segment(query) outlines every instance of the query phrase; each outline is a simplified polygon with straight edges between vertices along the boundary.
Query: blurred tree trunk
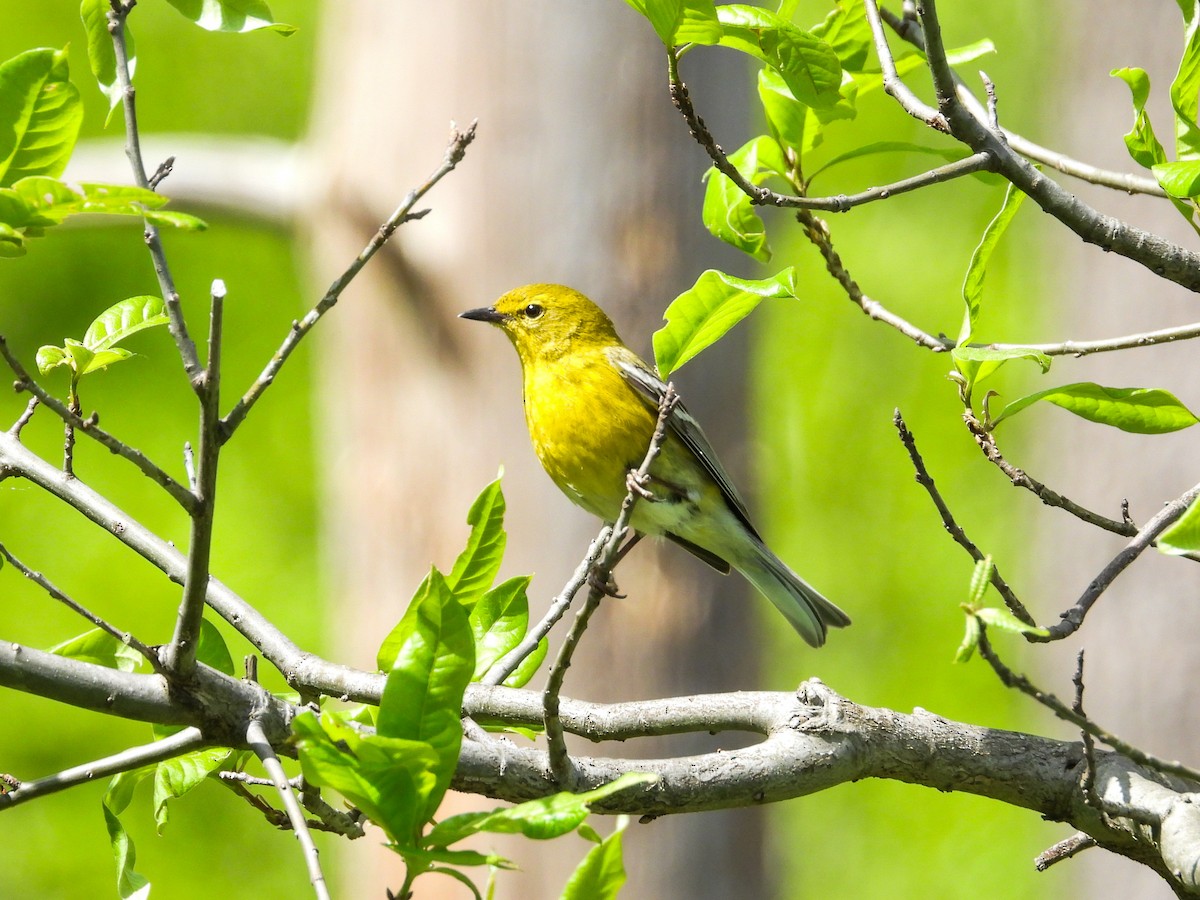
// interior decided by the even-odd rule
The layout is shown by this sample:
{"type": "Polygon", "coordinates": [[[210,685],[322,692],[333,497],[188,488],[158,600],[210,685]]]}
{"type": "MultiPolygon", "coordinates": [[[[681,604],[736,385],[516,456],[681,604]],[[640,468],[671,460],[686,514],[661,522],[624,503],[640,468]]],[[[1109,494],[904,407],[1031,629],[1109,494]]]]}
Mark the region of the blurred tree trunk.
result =
{"type": "MultiPolygon", "coordinates": [[[[432,563],[446,569],[463,544],[468,503],[504,464],[510,542],[504,575],[535,571],[530,604],[539,616],[579,561],[599,524],[570,505],[542,473],[529,447],[522,414],[517,360],[501,334],[454,317],[528,281],[561,281],[579,288],[606,307],[631,345],[644,354],[666,303],[708,266],[736,265],[699,226],[700,175],[706,164],[667,97],[665,57],[650,28],[624,4],[605,0],[560,4],[446,2],[435,8],[378,0],[326,5],[312,137],[328,192],[313,212],[313,270],[318,286],[326,284],[356,254],[397,202],[441,161],[449,121],[479,119],[479,135],[462,166],[427,198],[432,214],[406,226],[346,295],[321,338],[326,487],[325,553],[342,659],[371,669],[375,649],[432,563]]],[[[753,617],[759,613],[740,579],[722,579],[675,548],[643,546],[617,573],[628,598],[604,604],[567,679],[566,694],[612,701],[757,686],[753,617]]],[[[625,844],[633,897],[764,896],[761,811],[747,810],[634,824],[625,844]]],[[[736,471],[743,428],[743,351],[735,340],[698,365],[681,390],[736,471]]],[[[500,878],[500,897],[555,897],[588,845],[568,837],[552,844],[495,843],[524,869],[500,878]]],[[[710,66],[707,72],[686,72],[705,114],[732,145],[744,134],[745,78],[710,66]]],[[[343,858],[347,895],[358,896],[401,882],[399,858],[365,849],[368,837],[343,858]]],[[[417,894],[462,896],[462,888],[431,876],[417,894]]],[[[635,748],[654,755],[695,752],[701,745],[676,742],[635,748]]],[[[455,798],[456,809],[489,808],[491,800],[455,798]]]]}
{"type": "MultiPolygon", "coordinates": [[[[1199,725],[1200,663],[1194,651],[1194,636],[1200,629],[1200,568],[1185,561],[1166,558],[1152,550],[1118,579],[1090,614],[1078,640],[1062,650],[1050,689],[1069,697],[1070,675],[1079,646],[1087,648],[1085,708],[1094,719],[1136,746],[1167,758],[1188,757],[1199,725]]],[[[1127,87],[1107,74],[1115,67],[1138,66],[1148,70],[1153,87],[1147,108],[1162,142],[1169,145],[1172,132],[1168,90],[1184,45],[1181,18],[1176,3],[1134,4],[1106,0],[1100,3],[1072,5],[1058,33],[1076,36],[1076,47],[1065,50],[1059,84],[1061,117],[1047,109],[1046,124],[1057,123],[1056,133],[1030,135],[1096,165],[1123,171],[1138,171],[1120,139],[1134,120],[1127,87]]],[[[1100,432],[1088,422],[1046,413],[1044,421],[1054,432],[1039,432],[1038,457],[1029,470],[1075,500],[1118,519],[1120,499],[1128,497],[1133,518],[1140,524],[1198,480],[1193,432],[1148,437],[1100,432]]],[[[1196,319],[1196,295],[1070,238],[1056,261],[1056,292],[1062,299],[1062,337],[1082,339],[1139,332],[1196,319]]],[[[1067,608],[1127,539],[1102,534],[1049,509],[1042,515],[1046,539],[1040,584],[1047,586],[1038,619],[1050,623],[1056,611],[1067,608]]],[[[1182,344],[1066,361],[1055,383],[1090,380],[1113,386],[1163,387],[1172,390],[1193,410],[1200,404],[1200,373],[1195,364],[1195,348],[1182,344]]],[[[1064,864],[1080,868],[1080,896],[1141,898],[1169,894],[1153,872],[1098,849],[1064,864]]],[[[1195,246],[1195,234],[1167,202],[1090,187],[1076,181],[1069,188],[1105,211],[1165,235],[1185,246],[1195,246]]]]}

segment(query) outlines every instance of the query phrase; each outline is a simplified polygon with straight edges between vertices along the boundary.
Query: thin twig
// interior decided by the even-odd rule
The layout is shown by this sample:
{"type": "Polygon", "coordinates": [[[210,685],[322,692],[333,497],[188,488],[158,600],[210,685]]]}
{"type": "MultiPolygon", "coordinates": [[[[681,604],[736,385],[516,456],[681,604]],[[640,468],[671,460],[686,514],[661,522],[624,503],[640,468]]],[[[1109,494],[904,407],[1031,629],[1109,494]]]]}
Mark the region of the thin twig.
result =
{"type": "Polygon", "coordinates": [[[315,895],[321,900],[326,900],[330,897],[319,859],[319,851],[315,844],[302,808],[290,786],[285,772],[258,719],[252,718],[247,727],[246,734],[247,744],[259,758],[272,780],[274,786],[279,794],[296,837],[301,846],[315,895]]]}
{"type": "MultiPolygon", "coordinates": [[[[64,420],[63,471],[68,478],[74,478],[74,450],[76,438],[74,426],[70,420],[64,420]]],[[[73,382],[67,408],[72,418],[82,421],[82,410],[78,396],[77,386],[73,382]]]]}
{"type": "Polygon", "coordinates": [[[993,433],[984,426],[970,409],[964,409],[963,419],[985,457],[1005,474],[1015,486],[1024,488],[1035,495],[1046,505],[1062,509],[1087,523],[1111,532],[1129,537],[1138,533],[1136,527],[1128,521],[1112,519],[1095,512],[1058,493],[1030,476],[1022,469],[1008,462],[999,450],[993,433]]]}
{"type": "Polygon", "coordinates": [[[1019,690],[1050,710],[1056,716],[1091,734],[1094,738],[1136,763],[1166,774],[1174,775],[1193,781],[1200,781],[1200,770],[1195,770],[1176,761],[1163,760],[1142,751],[1102,728],[1087,717],[1076,712],[1052,694],[1041,690],[1025,676],[1008,668],[996,654],[987,637],[985,624],[980,620],[980,635],[978,646],[981,655],[989,664],[1005,686],[1019,690]]]}
{"type": "Polygon", "coordinates": [[[988,151],[995,155],[995,170],[1047,212],[1085,241],[1138,263],[1160,278],[1179,284],[1193,291],[1200,291],[1200,253],[1094,209],[1056,183],[1009,146],[1006,141],[982,122],[958,99],[953,72],[946,57],[935,0],[923,0],[920,19],[926,50],[926,59],[940,108],[950,125],[951,135],[975,152],[988,151]]]}
{"type": "Polygon", "coordinates": [[[1061,614],[1061,621],[1048,629],[1049,633],[1046,637],[1031,634],[1028,639],[1038,642],[1057,641],[1069,636],[1079,629],[1090,609],[1118,576],[1136,560],[1144,550],[1153,545],[1157,537],[1181,516],[1192,502],[1200,496],[1200,484],[1197,484],[1179,497],[1168,503],[1138,531],[1131,541],[1117,554],[1091,582],[1081,595],[1072,608],[1061,614]]]}
{"type": "MultiPolygon", "coordinates": [[[[899,409],[894,412],[893,423],[914,467],[916,481],[924,487],[938,511],[946,530],[959,545],[963,547],[977,563],[986,557],[957,523],[931,477],[917,448],[914,437],[907,427],[899,409]]],[[[998,568],[992,565],[990,581],[1014,616],[1029,625],[1037,625],[1034,619],[1000,574],[998,568]]]]}
{"type": "Polygon", "coordinates": [[[152,190],[156,191],[159,184],[172,173],[175,161],[175,156],[169,156],[166,160],[159,165],[154,174],[148,180],[148,187],[152,190]]]}
{"type": "MultiPolygon", "coordinates": [[[[9,430],[10,434],[19,439],[22,431],[32,418],[40,402],[39,398],[34,395],[29,401],[25,409],[9,430]]],[[[0,342],[4,341],[1,335],[0,337],[0,342]]]]}
{"type": "Polygon", "coordinates": [[[473,121],[465,130],[452,129],[451,138],[442,163],[422,184],[412,190],[343,273],[335,279],[319,302],[300,320],[293,323],[289,333],[256,380],[220,423],[223,442],[229,439],[258,400],[275,379],[284,363],[299,343],[329,309],[337,303],[345,289],[369,260],[387,241],[399,225],[424,215],[426,211],[411,212],[416,203],[444,177],[454,170],[462,160],[466,150],[475,137],[477,123],[473,121]]]}
{"type": "MultiPolygon", "coordinates": [[[[38,401],[57,415],[68,425],[92,438],[115,454],[132,463],[144,474],[162,487],[186,510],[190,512],[195,508],[195,499],[191,493],[140,451],[126,444],[101,428],[93,417],[83,419],[38,384],[31,376],[8,346],[4,337],[0,334],[0,353],[17,377],[15,387],[28,392],[38,401]]],[[[19,430],[10,429],[10,433],[19,435],[19,430]]]]}
{"type": "Polygon", "coordinates": [[[172,735],[149,744],[133,747],[116,754],[39,779],[22,783],[14,790],[0,794],[0,810],[49,794],[109,776],[166,760],[204,746],[206,742],[200,730],[194,727],[188,727],[172,735]]]}
{"type": "MultiPolygon", "coordinates": [[[[133,4],[114,4],[107,17],[115,53],[117,82],[122,92],[126,139],[126,154],[132,167],[135,183],[144,189],[152,189],[143,161],[136,113],[135,92],[131,79],[125,31],[125,23],[133,4]]],[[[158,230],[150,221],[144,221],[144,238],[151,256],[169,320],[169,329],[174,339],[186,373],[194,389],[202,371],[196,347],[188,332],[179,297],[166,258],[158,230]]]]}
{"type": "Polygon", "coordinates": [[[1095,839],[1081,831],[1076,833],[1050,847],[1035,858],[1035,868],[1040,872],[1044,871],[1053,865],[1070,858],[1087,849],[1097,846],[1095,839]]]}
{"type": "Polygon", "coordinates": [[[828,226],[825,222],[809,211],[803,210],[797,213],[797,219],[803,227],[807,237],[818,249],[825,261],[827,270],[844,290],[851,301],[857,305],[868,317],[891,326],[924,348],[937,352],[943,352],[953,348],[954,342],[942,337],[933,336],[899,316],[889,311],[881,304],[864,294],[857,282],[853,279],[833,246],[828,226]]]}
{"type": "Polygon", "coordinates": [[[671,415],[679,399],[672,384],[668,384],[660,401],[657,421],[645,457],[636,472],[630,473],[627,491],[618,516],[588,577],[589,592],[584,604],[578,613],[549,673],[543,695],[544,723],[551,769],[559,785],[565,789],[569,788],[573,774],[573,766],[568,755],[560,714],[560,692],[575,650],[593,613],[607,592],[613,567],[620,556],[621,546],[627,534],[635,505],[643,495],[651,466],[657,457],[666,438],[671,415]]]}
{"type": "Polygon", "coordinates": [[[199,636],[209,581],[216,494],[216,481],[221,442],[219,435],[220,416],[219,412],[224,299],[227,292],[223,281],[217,279],[212,284],[207,366],[198,381],[201,412],[199,430],[195,496],[197,503],[192,517],[186,575],[174,633],[165,655],[168,666],[181,678],[188,678],[194,669],[199,636]]]}
{"type": "Polygon", "coordinates": [[[875,0],[865,0],[865,10],[872,34],[883,77],[883,90],[897,101],[904,111],[938,131],[949,133],[949,124],[942,113],[920,100],[898,75],[893,57],[880,21],[879,9],[875,0]]]}
{"type": "Polygon", "coordinates": [[[708,154],[715,167],[728,178],[756,204],[785,208],[808,209],[830,212],[846,212],[853,208],[992,168],[993,162],[989,153],[981,152],[890,184],[874,187],[858,193],[816,197],[793,194],[782,194],[751,182],[738,171],[695,110],[686,85],[680,80],[678,72],[678,53],[674,49],[668,52],[669,91],[672,101],[687,123],[692,136],[708,154]]]}
{"type": "Polygon", "coordinates": [[[995,343],[985,345],[988,349],[1006,350],[1019,348],[1034,350],[1052,356],[1062,356],[1069,355],[1079,357],[1094,353],[1123,350],[1149,346],[1200,337],[1200,322],[1190,324],[1113,338],[1090,341],[1067,341],[1055,343],[1033,344],[1017,344],[995,343]]]}
{"type": "MultiPolygon", "coordinates": [[[[1002,127],[1001,132],[1007,143],[1021,155],[1083,181],[1127,192],[1166,197],[1166,193],[1154,179],[1135,174],[1105,170],[1072,158],[1060,152],[1044,147],[1013,131],[1002,127]]],[[[917,19],[898,17],[884,7],[878,11],[886,24],[902,39],[924,53],[924,42],[917,19]]],[[[981,121],[985,121],[986,113],[983,106],[959,76],[955,72],[954,77],[958,99],[981,121]]]]}
{"type": "Polygon", "coordinates": [[[163,666],[156,653],[149,647],[129,632],[120,630],[67,595],[42,574],[29,568],[11,553],[4,544],[0,543],[0,555],[24,576],[38,585],[52,597],[114,638],[122,644],[130,647],[146,659],[155,672],[163,673],[163,666]]]}
{"type": "Polygon", "coordinates": [[[611,526],[605,525],[591,543],[585,556],[563,589],[553,600],[545,616],[534,626],[528,630],[524,639],[511,651],[492,665],[480,680],[484,685],[499,685],[515,671],[519,666],[537,647],[540,642],[568,610],[575,596],[586,581],[611,533],[611,526]]]}
{"type": "MultiPolygon", "coordinates": [[[[1081,779],[1080,786],[1086,802],[1100,809],[1099,801],[1094,791],[1096,771],[1095,747],[1093,736],[1083,729],[1081,736],[1084,749],[1085,769],[1081,779]]],[[[1077,714],[1086,718],[1086,714],[1083,705],[1083,698],[1085,686],[1083,677],[1085,652],[1082,648],[1078,652],[1075,672],[1072,680],[1075,692],[1072,708],[1077,714]]]]}

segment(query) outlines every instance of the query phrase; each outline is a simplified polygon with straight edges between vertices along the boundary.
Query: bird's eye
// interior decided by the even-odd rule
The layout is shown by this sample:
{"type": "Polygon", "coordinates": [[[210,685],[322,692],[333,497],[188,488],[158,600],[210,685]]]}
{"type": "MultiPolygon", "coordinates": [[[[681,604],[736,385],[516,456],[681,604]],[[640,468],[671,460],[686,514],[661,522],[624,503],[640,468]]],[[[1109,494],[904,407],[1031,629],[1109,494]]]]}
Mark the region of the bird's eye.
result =
{"type": "Polygon", "coordinates": [[[544,307],[536,303],[530,303],[524,310],[525,316],[530,319],[535,319],[540,317],[544,311],[544,307]]]}

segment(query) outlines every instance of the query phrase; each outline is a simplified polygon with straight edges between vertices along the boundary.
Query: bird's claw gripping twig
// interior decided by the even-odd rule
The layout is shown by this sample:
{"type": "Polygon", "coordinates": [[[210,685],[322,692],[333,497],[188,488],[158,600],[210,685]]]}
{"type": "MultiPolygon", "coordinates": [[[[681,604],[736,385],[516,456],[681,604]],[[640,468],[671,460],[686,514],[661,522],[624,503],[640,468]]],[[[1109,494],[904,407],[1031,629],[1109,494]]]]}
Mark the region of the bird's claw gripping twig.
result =
{"type": "Polygon", "coordinates": [[[627,474],[626,481],[626,485],[629,492],[634,493],[646,500],[651,502],[655,502],[657,498],[646,486],[651,480],[650,474],[642,475],[636,470],[630,470],[627,474]]]}
{"type": "Polygon", "coordinates": [[[605,579],[600,577],[601,573],[597,569],[593,568],[588,572],[587,581],[590,587],[604,595],[610,597],[617,599],[625,599],[627,595],[620,593],[615,581],[611,572],[605,573],[605,579]]]}

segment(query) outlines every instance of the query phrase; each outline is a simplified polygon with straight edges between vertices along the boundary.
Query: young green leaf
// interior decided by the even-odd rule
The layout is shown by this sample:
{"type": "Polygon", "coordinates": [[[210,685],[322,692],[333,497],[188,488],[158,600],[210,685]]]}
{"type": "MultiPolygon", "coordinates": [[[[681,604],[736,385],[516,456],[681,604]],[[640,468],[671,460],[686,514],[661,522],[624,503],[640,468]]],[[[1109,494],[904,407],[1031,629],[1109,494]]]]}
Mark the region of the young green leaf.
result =
{"type": "Polygon", "coordinates": [[[444,579],[435,570],[429,578],[430,588],[406,613],[399,627],[400,633],[395,661],[385,683],[377,719],[378,736],[427,743],[438,755],[435,786],[428,797],[424,813],[426,820],[433,815],[449,783],[457,763],[462,737],[461,715],[462,699],[475,667],[472,632],[467,613],[455,599],[444,579]]]}
{"type": "Polygon", "coordinates": [[[306,779],[315,785],[336,790],[384,830],[391,840],[406,846],[416,846],[424,822],[427,801],[437,785],[438,753],[427,742],[363,735],[350,725],[338,721],[336,716],[323,712],[321,721],[309,710],[294,719],[292,726],[302,770],[306,779]]]}
{"type": "Polygon", "coordinates": [[[1200,159],[1191,159],[1173,162],[1157,163],[1151,166],[1151,170],[1162,189],[1173,197],[1184,199],[1200,196],[1200,159]]]}
{"type": "Polygon", "coordinates": [[[1200,27],[1200,17],[1190,16],[1185,11],[1185,48],[1175,77],[1170,88],[1171,103],[1175,114],[1176,152],[1177,160],[1200,159],[1200,128],[1196,121],[1198,98],[1200,94],[1200,27]]]}
{"type": "Polygon", "coordinates": [[[830,107],[839,101],[842,78],[842,66],[834,50],[820,38],[795,26],[766,9],[742,4],[729,4],[716,8],[723,32],[719,45],[739,50],[764,62],[779,72],[796,100],[813,107],[830,107]]]}
{"type": "Polygon", "coordinates": [[[181,14],[200,27],[209,31],[244,33],[266,28],[286,37],[298,30],[293,26],[276,22],[267,4],[261,0],[167,0],[181,14]]]}
{"type": "Polygon", "coordinates": [[[854,148],[827,161],[808,175],[807,180],[810,186],[818,175],[842,163],[865,156],[888,153],[914,153],[938,157],[947,162],[954,161],[963,158],[964,154],[960,150],[952,148],[935,148],[902,141],[880,141],[854,148]]]}
{"type": "Polygon", "coordinates": [[[630,819],[626,816],[619,816],[614,831],[598,845],[592,848],[569,878],[561,896],[562,900],[614,900],[627,879],[623,864],[622,837],[630,819]]]}
{"type": "Polygon", "coordinates": [[[58,176],[64,169],[75,145],[82,120],[83,110],[78,91],[70,81],[66,52],[50,49],[38,49],[25,52],[0,64],[0,121],[6,125],[0,132],[0,187],[6,187],[27,176],[45,175],[58,176]]]}
{"type": "Polygon", "coordinates": [[[526,592],[532,576],[519,576],[506,581],[484,594],[470,611],[469,620],[475,647],[475,667],[472,680],[479,680],[492,664],[517,646],[525,635],[528,624],[528,601],[526,592]]]}
{"type": "Polygon", "coordinates": [[[158,764],[155,768],[153,805],[157,830],[160,836],[169,819],[168,802],[183,796],[199,785],[211,774],[219,770],[234,757],[235,751],[229,748],[211,747],[189,752],[158,764]]]}
{"type": "MultiPolygon", "coordinates": [[[[707,184],[702,213],[702,221],[710,233],[761,262],[769,261],[771,252],[766,239],[765,226],[749,196],[729,178],[714,167],[704,174],[707,184]]],[[[760,184],[773,174],[786,177],[787,165],[779,145],[774,139],[765,135],[753,139],[729,156],[729,160],[744,178],[754,184],[760,184]]]]}
{"type": "Polygon", "coordinates": [[[969,589],[968,605],[974,610],[981,606],[992,576],[994,569],[992,557],[988,555],[977,562],[972,573],[969,589]]]}
{"type": "Polygon", "coordinates": [[[484,488],[472,504],[467,517],[471,530],[465,549],[458,556],[450,573],[445,576],[445,582],[461,604],[468,608],[474,605],[480,596],[492,586],[502,561],[507,539],[503,524],[506,505],[501,486],[502,481],[498,478],[484,488]]]}
{"type": "Polygon", "coordinates": [[[966,663],[971,657],[977,648],[981,632],[979,620],[973,611],[968,611],[966,618],[965,636],[956,651],[954,659],[955,663],[966,663]]]}
{"type": "Polygon", "coordinates": [[[47,652],[65,657],[127,672],[132,672],[142,668],[144,661],[139,653],[100,628],[96,628],[49,648],[47,652]]]}
{"type": "Polygon", "coordinates": [[[1155,546],[1160,552],[1170,555],[1182,555],[1192,553],[1200,553],[1200,502],[1193,501],[1181,516],[1159,535],[1155,546]]]}
{"type": "Polygon", "coordinates": [[[124,900],[148,900],[150,893],[150,884],[146,878],[135,871],[136,853],[134,844],[122,824],[119,817],[127,808],[132,798],[133,791],[137,784],[152,772],[154,767],[150,766],[118,774],[112,779],[102,801],[102,810],[117,868],[117,880],[118,896],[124,900]]]}
{"type": "Polygon", "coordinates": [[[1150,80],[1148,74],[1143,69],[1132,67],[1114,69],[1110,72],[1110,76],[1119,78],[1127,84],[1131,92],[1135,118],[1133,128],[1123,137],[1129,153],[1138,164],[1148,169],[1157,164],[1167,162],[1166,152],[1155,135],[1145,107],[1150,92],[1150,80]]]}
{"type": "Polygon", "coordinates": [[[689,43],[708,45],[715,44],[720,39],[722,32],[712,0],[625,0],[629,5],[648,19],[662,42],[668,48],[689,43]]]}
{"type": "Polygon", "coordinates": [[[992,420],[995,425],[1043,399],[1090,421],[1112,426],[1131,433],[1148,434],[1168,433],[1189,427],[1198,421],[1195,415],[1170,392],[1160,389],[1130,388],[1109,388],[1094,383],[1084,382],[1055,387],[1023,397],[1010,403],[992,420]]]}
{"type": "Polygon", "coordinates": [[[111,348],[134,333],[153,327],[168,324],[169,320],[164,310],[164,304],[161,298],[154,296],[136,296],[118,302],[99,315],[88,328],[83,340],[83,345],[94,352],[111,348]]]}
{"type": "Polygon", "coordinates": [[[989,224],[972,256],[964,282],[962,292],[966,308],[962,325],[957,342],[961,346],[971,340],[979,314],[984,282],[988,265],[997,245],[1018,211],[1026,195],[1010,183],[1007,189],[1001,208],[989,224]]]}
{"type": "Polygon", "coordinates": [[[503,686],[515,688],[522,687],[528,682],[539,669],[548,653],[548,640],[543,637],[539,642],[535,650],[521,662],[518,666],[503,682],[503,686]]]}
{"type": "Polygon", "coordinates": [[[764,299],[797,298],[794,268],[789,267],[770,278],[761,280],[740,279],[715,270],[708,270],[701,275],[693,287],[673,300],[663,315],[668,324],[653,335],[653,346],[658,372],[664,379],[720,338],[745,317],[764,299]]]}
{"type": "Polygon", "coordinates": [[[1016,618],[1008,609],[989,607],[985,607],[975,611],[974,615],[985,625],[1013,633],[1035,635],[1044,637],[1049,635],[1048,629],[1027,624],[1016,618]]]}
{"type": "Polygon", "coordinates": [[[772,68],[764,67],[759,70],[757,84],[759,97],[771,132],[779,143],[803,155],[819,143],[819,132],[813,133],[808,128],[810,111],[807,106],[797,101],[779,73],[772,68]]]}
{"type": "Polygon", "coordinates": [[[848,5],[839,2],[821,23],[812,28],[812,34],[826,42],[834,51],[844,69],[853,72],[860,72],[867,61],[873,39],[864,3],[851,1],[848,5]]]}
{"type": "MultiPolygon", "coordinates": [[[[123,92],[118,84],[116,58],[112,35],[108,29],[108,14],[112,8],[110,0],[82,0],[80,13],[87,36],[87,48],[90,67],[102,93],[108,98],[110,113],[123,102],[123,92]]],[[[136,69],[136,50],[132,32],[127,21],[124,27],[124,35],[129,73],[131,81],[136,69]]]]}
{"type": "Polygon", "coordinates": [[[971,387],[987,378],[1001,367],[1007,361],[1013,359],[1027,359],[1035,363],[1040,367],[1043,374],[1049,371],[1052,361],[1051,357],[1039,351],[1029,348],[1013,348],[1001,350],[982,347],[960,346],[952,349],[951,354],[956,370],[964,376],[971,387]]]}
{"type": "Polygon", "coordinates": [[[424,840],[425,847],[445,847],[478,832],[503,833],[519,833],[529,838],[541,840],[556,838],[574,830],[587,817],[589,804],[624,790],[654,783],[659,777],[648,773],[632,772],[596,789],[578,795],[564,792],[522,803],[514,807],[497,809],[489,813],[471,813],[448,818],[429,831],[424,840]]]}

